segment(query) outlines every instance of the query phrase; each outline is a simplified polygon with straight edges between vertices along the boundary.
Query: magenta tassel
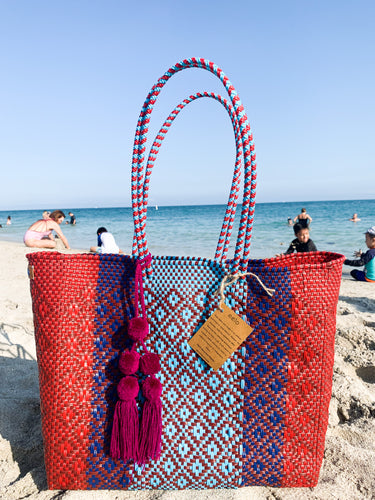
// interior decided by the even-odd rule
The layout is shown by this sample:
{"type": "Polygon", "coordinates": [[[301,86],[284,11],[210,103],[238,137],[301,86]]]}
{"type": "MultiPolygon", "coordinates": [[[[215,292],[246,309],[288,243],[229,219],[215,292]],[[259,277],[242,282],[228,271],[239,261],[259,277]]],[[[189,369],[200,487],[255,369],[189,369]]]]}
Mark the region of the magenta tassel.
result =
{"type": "Polygon", "coordinates": [[[144,404],[141,424],[138,463],[142,466],[151,460],[155,460],[160,457],[161,449],[162,425],[162,405],[160,397],[162,391],[162,387],[160,381],[151,375],[146,380],[143,385],[143,393],[146,399],[144,404]]]}
{"type": "Polygon", "coordinates": [[[138,447],[139,423],[137,406],[135,400],[129,401],[123,401],[119,400],[116,404],[111,440],[110,453],[111,457],[115,459],[121,459],[125,462],[131,460],[137,461],[138,447]]]}
{"type": "Polygon", "coordinates": [[[137,461],[138,451],[139,429],[139,422],[138,411],[135,397],[137,396],[139,388],[137,379],[131,376],[128,376],[121,379],[118,385],[117,390],[120,399],[116,403],[112,430],[110,450],[110,454],[113,459],[121,459],[125,462],[131,460],[137,461]]]}

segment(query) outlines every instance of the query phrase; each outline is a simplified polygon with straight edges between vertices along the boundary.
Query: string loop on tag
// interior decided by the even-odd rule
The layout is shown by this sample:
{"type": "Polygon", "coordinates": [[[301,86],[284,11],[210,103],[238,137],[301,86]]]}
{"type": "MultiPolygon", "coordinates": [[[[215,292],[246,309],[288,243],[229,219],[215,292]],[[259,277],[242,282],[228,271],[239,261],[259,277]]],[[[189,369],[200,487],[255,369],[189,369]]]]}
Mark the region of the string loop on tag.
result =
{"type": "Polygon", "coordinates": [[[219,306],[222,310],[222,306],[225,300],[224,292],[226,287],[230,286],[234,283],[239,279],[247,276],[251,276],[257,279],[257,280],[261,286],[268,295],[272,297],[275,291],[275,289],[270,288],[265,285],[262,281],[256,274],[249,272],[244,273],[228,274],[224,276],[218,289],[215,294],[215,296],[220,295],[220,301],[219,306]]]}

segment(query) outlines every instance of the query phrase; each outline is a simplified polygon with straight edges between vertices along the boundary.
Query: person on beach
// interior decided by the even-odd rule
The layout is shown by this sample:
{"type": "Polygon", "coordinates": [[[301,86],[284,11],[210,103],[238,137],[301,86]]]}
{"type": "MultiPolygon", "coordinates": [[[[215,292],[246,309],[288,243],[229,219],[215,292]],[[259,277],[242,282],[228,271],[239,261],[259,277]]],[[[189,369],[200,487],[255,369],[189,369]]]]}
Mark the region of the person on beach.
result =
{"type": "Polygon", "coordinates": [[[375,282],[375,226],[373,226],[367,230],[365,234],[365,241],[367,246],[369,250],[364,253],[360,250],[358,252],[354,252],[355,256],[361,258],[354,260],[346,259],[344,262],[345,265],[356,267],[364,266],[364,270],[362,271],[355,269],[350,272],[351,276],[356,280],[361,281],[371,282],[375,282]]]}
{"type": "Polygon", "coordinates": [[[94,246],[90,248],[91,253],[92,252],[105,254],[109,253],[113,253],[117,254],[119,253],[123,253],[119,248],[115,241],[113,235],[107,231],[106,227],[99,227],[97,231],[98,242],[97,246],[94,246]]]}
{"type": "Polygon", "coordinates": [[[61,210],[56,210],[51,213],[47,219],[44,218],[37,221],[31,225],[24,235],[24,242],[27,247],[44,248],[50,248],[52,249],[56,247],[56,242],[53,236],[52,232],[55,231],[67,249],[70,249],[69,243],[63,234],[60,228],[60,224],[64,221],[65,215],[61,210]]]}
{"type": "Polygon", "coordinates": [[[296,237],[291,243],[285,254],[290,254],[296,252],[307,252],[318,251],[314,243],[310,238],[309,232],[309,228],[305,227],[298,223],[296,223],[293,228],[295,233],[296,237]]]}
{"type": "Polygon", "coordinates": [[[303,228],[308,228],[309,226],[312,221],[312,219],[308,213],[307,215],[306,208],[302,208],[301,211],[301,213],[294,218],[293,222],[296,222],[300,224],[303,228]]]}
{"type": "Polygon", "coordinates": [[[358,218],[358,214],[356,213],[354,213],[352,217],[352,218],[349,219],[350,221],[357,222],[361,220],[362,219],[358,218]]]}
{"type": "Polygon", "coordinates": [[[11,216],[8,216],[6,224],[9,225],[11,225],[11,216]]]}

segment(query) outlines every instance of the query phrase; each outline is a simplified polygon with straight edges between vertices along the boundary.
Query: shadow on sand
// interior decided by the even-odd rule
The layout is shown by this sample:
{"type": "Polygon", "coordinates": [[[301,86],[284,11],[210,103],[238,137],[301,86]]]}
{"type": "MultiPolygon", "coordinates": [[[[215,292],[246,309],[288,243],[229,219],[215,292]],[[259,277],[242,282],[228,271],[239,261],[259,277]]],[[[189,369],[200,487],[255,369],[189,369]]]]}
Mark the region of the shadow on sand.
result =
{"type": "Polygon", "coordinates": [[[39,397],[38,372],[37,363],[22,346],[11,342],[8,332],[23,328],[18,325],[7,325],[3,323],[0,328],[0,435],[10,443],[14,462],[18,463],[19,475],[8,486],[15,484],[30,472],[36,486],[39,491],[48,489],[44,464],[39,397]]]}
{"type": "MultiPolygon", "coordinates": [[[[355,307],[358,311],[362,312],[375,313],[375,300],[368,297],[356,297],[344,296],[340,295],[338,299],[349,304],[355,307]]],[[[365,287],[367,284],[366,282],[365,287]]]]}

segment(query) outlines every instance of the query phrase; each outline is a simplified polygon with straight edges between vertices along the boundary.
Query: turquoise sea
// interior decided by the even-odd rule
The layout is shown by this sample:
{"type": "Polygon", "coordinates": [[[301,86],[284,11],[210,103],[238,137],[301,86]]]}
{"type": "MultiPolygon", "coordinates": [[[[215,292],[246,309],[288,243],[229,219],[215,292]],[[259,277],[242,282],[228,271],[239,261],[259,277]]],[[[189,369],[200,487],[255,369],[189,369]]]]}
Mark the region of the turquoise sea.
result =
{"type": "MultiPolygon", "coordinates": [[[[318,249],[338,252],[348,256],[360,248],[365,249],[364,233],[367,228],[375,224],[375,200],[334,201],[269,203],[257,203],[255,211],[255,217],[251,247],[251,258],[261,258],[270,257],[285,250],[294,236],[292,227],[287,225],[287,217],[296,217],[302,207],[306,207],[308,214],[312,217],[311,236],[318,249]],[[355,223],[348,221],[355,211],[362,221],[355,223]]],[[[225,210],[225,205],[193,206],[150,206],[148,211],[147,230],[150,252],[155,255],[187,255],[213,258],[225,210]]],[[[76,226],[62,224],[62,229],[72,248],[87,249],[96,243],[96,231],[99,226],[104,226],[113,233],[118,244],[126,253],[130,253],[132,245],[133,225],[131,208],[87,208],[61,207],[64,212],[73,211],[77,218],[76,226]]],[[[43,207],[39,210],[0,211],[0,239],[22,242],[24,233],[31,224],[41,216],[44,209],[52,210],[60,207],[43,207]],[[5,222],[9,214],[13,223],[8,227],[5,222]]],[[[232,239],[237,236],[234,231],[232,239]]]]}

